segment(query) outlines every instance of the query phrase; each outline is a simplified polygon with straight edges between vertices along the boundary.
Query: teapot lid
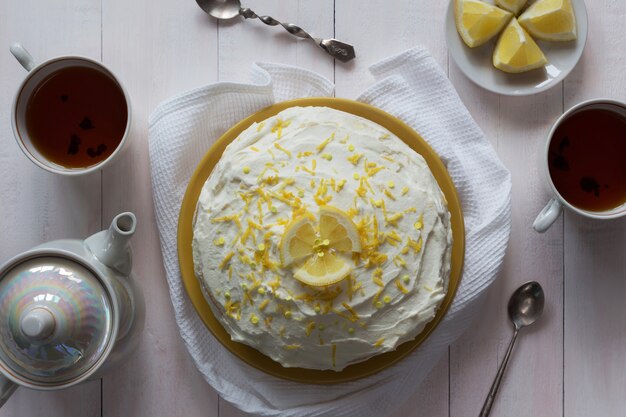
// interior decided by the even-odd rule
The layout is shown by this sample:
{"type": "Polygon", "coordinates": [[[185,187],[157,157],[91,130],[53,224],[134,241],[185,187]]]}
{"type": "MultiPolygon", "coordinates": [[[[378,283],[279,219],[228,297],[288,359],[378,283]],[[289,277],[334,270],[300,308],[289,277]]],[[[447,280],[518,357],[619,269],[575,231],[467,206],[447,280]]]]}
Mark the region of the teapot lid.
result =
{"type": "Polygon", "coordinates": [[[0,278],[0,366],[3,372],[19,382],[41,386],[47,386],[72,383],[81,377],[94,371],[111,348],[113,336],[113,303],[107,289],[96,275],[83,265],[67,258],[51,256],[42,256],[28,259],[15,265],[0,278]]]}

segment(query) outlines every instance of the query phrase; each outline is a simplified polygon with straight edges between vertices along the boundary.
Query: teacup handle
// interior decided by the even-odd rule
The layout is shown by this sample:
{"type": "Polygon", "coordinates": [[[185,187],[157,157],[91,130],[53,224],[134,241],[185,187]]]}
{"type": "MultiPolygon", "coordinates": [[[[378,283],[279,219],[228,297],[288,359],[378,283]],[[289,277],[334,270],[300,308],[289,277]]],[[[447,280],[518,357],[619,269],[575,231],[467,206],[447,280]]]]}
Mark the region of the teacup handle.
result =
{"type": "Polygon", "coordinates": [[[560,202],[554,198],[552,198],[537,216],[533,224],[534,230],[540,233],[545,232],[556,220],[559,216],[562,210],[562,206],[560,202]]]}
{"type": "Polygon", "coordinates": [[[2,375],[0,375],[0,407],[2,407],[7,400],[13,393],[17,388],[18,386],[14,383],[2,375]]]}
{"type": "Polygon", "coordinates": [[[15,57],[18,61],[27,71],[31,71],[37,64],[35,60],[29,52],[19,43],[13,43],[10,47],[10,51],[15,57]]]}

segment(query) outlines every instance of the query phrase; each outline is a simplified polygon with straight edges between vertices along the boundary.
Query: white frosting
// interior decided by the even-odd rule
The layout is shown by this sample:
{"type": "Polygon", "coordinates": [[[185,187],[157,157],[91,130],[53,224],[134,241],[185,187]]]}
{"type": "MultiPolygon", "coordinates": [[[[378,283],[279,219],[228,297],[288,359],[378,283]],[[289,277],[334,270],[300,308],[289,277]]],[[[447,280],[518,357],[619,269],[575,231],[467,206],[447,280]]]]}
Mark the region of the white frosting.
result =
{"type": "Polygon", "coordinates": [[[349,365],[394,349],[400,344],[414,338],[434,316],[447,290],[449,276],[452,235],[445,198],[423,158],[398,138],[379,125],[355,115],[324,107],[293,107],[247,129],[229,145],[204,186],[199,199],[194,226],[193,247],[195,270],[212,311],[234,340],[251,346],[287,367],[340,370],[349,365]],[[294,207],[302,206],[310,213],[317,214],[319,204],[325,204],[344,210],[358,226],[365,247],[350,276],[337,284],[319,288],[307,286],[293,278],[293,269],[280,266],[279,244],[286,223],[291,220],[294,207]],[[378,224],[378,246],[373,228],[374,216],[378,224]],[[266,246],[262,252],[258,247],[261,242],[266,246]]]}

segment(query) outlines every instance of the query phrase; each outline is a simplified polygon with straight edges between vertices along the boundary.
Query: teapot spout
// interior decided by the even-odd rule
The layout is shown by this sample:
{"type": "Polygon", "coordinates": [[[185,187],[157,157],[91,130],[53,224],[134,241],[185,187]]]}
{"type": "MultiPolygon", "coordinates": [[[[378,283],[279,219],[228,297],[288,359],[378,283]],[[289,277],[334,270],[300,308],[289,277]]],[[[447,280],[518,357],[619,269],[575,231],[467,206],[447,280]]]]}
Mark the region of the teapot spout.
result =
{"type": "Polygon", "coordinates": [[[126,276],[130,274],[132,267],[132,254],[130,246],[130,239],[135,232],[136,226],[136,218],[134,214],[130,212],[126,212],[118,215],[113,219],[109,229],[95,234],[87,239],[85,243],[97,259],[106,266],[117,271],[126,276]]]}

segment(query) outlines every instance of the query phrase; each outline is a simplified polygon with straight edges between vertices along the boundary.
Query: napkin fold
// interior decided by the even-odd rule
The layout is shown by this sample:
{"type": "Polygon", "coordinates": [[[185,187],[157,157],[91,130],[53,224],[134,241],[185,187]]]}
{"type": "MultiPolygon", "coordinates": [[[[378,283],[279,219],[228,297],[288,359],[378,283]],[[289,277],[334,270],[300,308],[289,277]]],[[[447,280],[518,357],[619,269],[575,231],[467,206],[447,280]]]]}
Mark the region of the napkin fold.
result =
{"type": "Polygon", "coordinates": [[[414,48],[370,67],[377,82],[356,99],[371,104],[401,119],[419,133],[441,157],[455,184],[462,204],[466,230],[466,249],[463,275],[456,296],[445,317],[425,342],[399,363],[370,377],[342,384],[326,386],[300,384],[272,377],[245,364],[230,353],[213,337],[199,318],[185,292],[180,276],[176,239],[179,210],[186,187],[193,171],[213,142],[232,125],[249,115],[273,103],[301,97],[333,95],[334,85],[314,72],[292,66],[264,63],[253,64],[250,84],[218,83],[193,90],[160,104],[151,115],[149,126],[149,150],[155,210],[166,274],[176,318],[184,343],[205,380],[226,400],[248,413],[265,416],[384,416],[390,414],[413,394],[449,345],[467,329],[477,314],[486,289],[495,279],[501,267],[510,232],[510,175],[462,103],[445,74],[425,48],[414,48]]]}

